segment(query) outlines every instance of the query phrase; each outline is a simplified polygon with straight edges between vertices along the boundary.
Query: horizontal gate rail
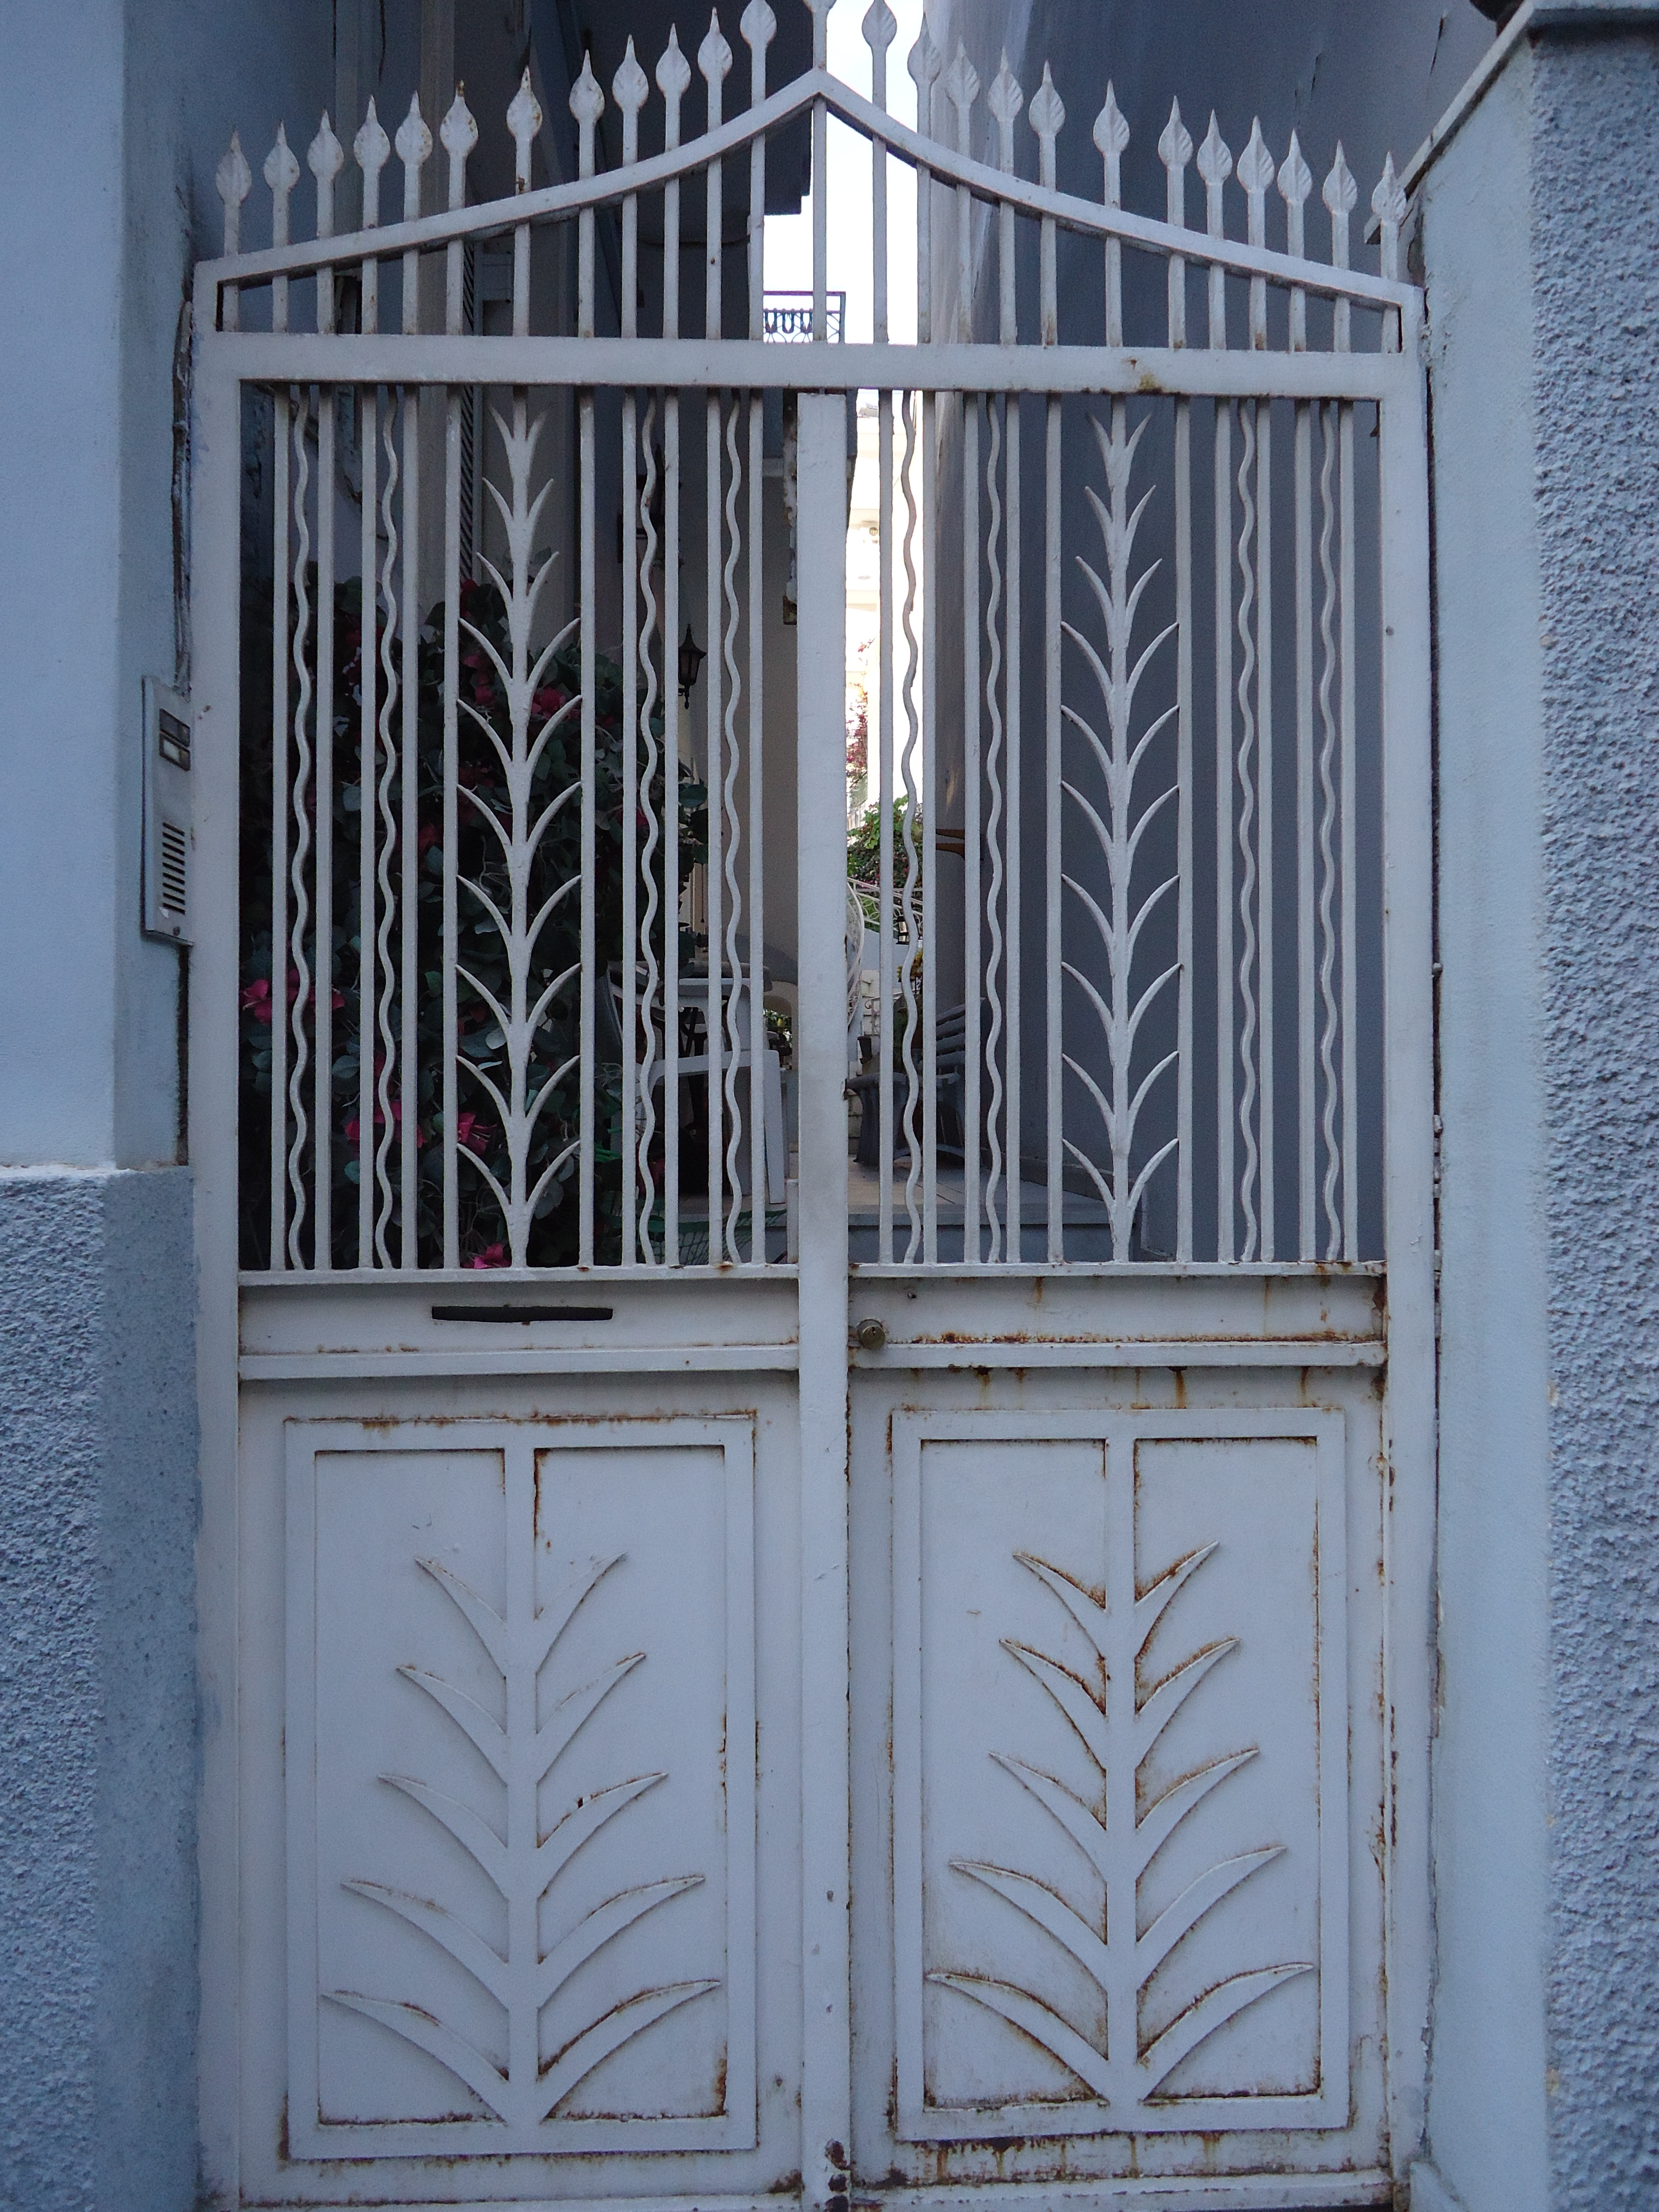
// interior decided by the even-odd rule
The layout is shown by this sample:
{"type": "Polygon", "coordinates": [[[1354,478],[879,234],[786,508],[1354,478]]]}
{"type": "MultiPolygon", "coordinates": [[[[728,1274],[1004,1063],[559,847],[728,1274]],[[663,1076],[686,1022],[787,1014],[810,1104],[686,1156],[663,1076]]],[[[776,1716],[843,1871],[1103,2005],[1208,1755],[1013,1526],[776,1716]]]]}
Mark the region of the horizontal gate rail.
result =
{"type": "Polygon", "coordinates": [[[1326,355],[1060,347],[1042,350],[946,343],[910,346],[848,343],[827,356],[768,341],[368,336],[240,333],[204,341],[204,357],[222,359],[248,382],[340,382],[565,386],[630,385],[802,391],[913,390],[1105,395],[1158,392],[1197,397],[1284,397],[1382,400],[1401,392],[1419,373],[1415,362],[1391,355],[1326,355]]]}

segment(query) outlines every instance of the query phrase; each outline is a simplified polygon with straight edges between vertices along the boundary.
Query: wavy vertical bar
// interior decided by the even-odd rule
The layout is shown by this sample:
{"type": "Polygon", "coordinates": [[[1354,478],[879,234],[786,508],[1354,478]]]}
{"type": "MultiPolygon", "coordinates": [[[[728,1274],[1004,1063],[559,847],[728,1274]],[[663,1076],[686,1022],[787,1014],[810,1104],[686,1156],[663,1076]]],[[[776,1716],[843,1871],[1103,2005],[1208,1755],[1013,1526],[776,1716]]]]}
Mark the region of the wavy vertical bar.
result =
{"type": "Polygon", "coordinates": [[[319,391],[317,525],[318,563],[316,719],[314,765],[317,793],[314,860],[314,963],[313,1264],[319,1271],[331,1268],[332,1085],[334,972],[333,957],[333,847],[335,620],[335,463],[337,394],[331,386],[319,391]]]}
{"type": "MultiPolygon", "coordinates": [[[[895,1170],[893,1001],[895,980],[894,793],[893,486],[892,393],[878,392],[878,622],[877,643],[878,853],[878,1014],[876,1058],[878,1081],[878,1259],[890,1265],[893,1255],[893,1184],[895,1170]]],[[[885,325],[884,235],[880,311],[885,325]]]]}
{"type": "Polygon", "coordinates": [[[376,1082],[375,1182],[380,1202],[374,1232],[374,1261],[384,1269],[393,1266],[388,1235],[396,1198],[389,1166],[401,1108],[393,1109],[399,1058],[394,1019],[398,980],[392,945],[396,913],[392,867],[399,835],[392,802],[398,767],[394,719],[398,694],[397,659],[398,616],[396,576],[400,539],[394,503],[400,474],[394,431],[402,398],[399,392],[387,391],[382,432],[386,477],[380,502],[382,533],[386,547],[380,586],[384,623],[380,638],[381,698],[379,722],[378,801],[380,825],[378,871],[380,991],[376,1082]]]}
{"type": "Polygon", "coordinates": [[[374,798],[377,764],[377,712],[379,672],[375,581],[379,550],[377,522],[380,401],[377,387],[368,386],[359,395],[358,422],[362,475],[361,493],[359,676],[360,679],[358,894],[358,1072],[356,1151],[357,1169],[357,1267],[367,1270],[374,1266],[374,1042],[377,991],[374,950],[376,817],[374,798]]]}
{"type": "Polygon", "coordinates": [[[922,780],[923,838],[922,873],[925,939],[922,954],[923,1083],[922,1099],[923,1218],[923,1265],[938,1263],[938,940],[942,904],[939,889],[937,818],[939,780],[938,757],[938,434],[936,395],[929,390],[922,397],[923,546],[923,769],[922,780]]]}
{"type": "MultiPolygon", "coordinates": [[[[420,983],[419,951],[419,593],[421,397],[419,391],[405,392],[403,405],[402,675],[401,679],[402,727],[400,851],[401,1028],[398,1093],[400,1103],[399,1261],[404,1270],[418,1267],[417,1172],[421,1102],[418,1037],[420,983]]],[[[410,293],[416,289],[415,255],[405,257],[404,283],[410,293]]]]}
{"type": "Polygon", "coordinates": [[[664,946],[664,1262],[670,1267],[679,1266],[679,708],[673,681],[673,656],[679,633],[680,489],[681,486],[679,395],[672,390],[665,399],[665,619],[663,641],[663,696],[666,718],[664,749],[662,893],[664,946]]]}
{"type": "Polygon", "coordinates": [[[1022,629],[1021,580],[1023,564],[1020,490],[1020,397],[1012,394],[1007,401],[1004,475],[1008,553],[1006,592],[1006,673],[1005,689],[1006,737],[1005,865],[1006,872],[1005,917],[1006,972],[1005,1073],[1006,1087],[1004,1254],[1010,1264],[1018,1264],[1023,1255],[1022,1191],[1022,1027],[1021,853],[1024,823],[1022,805],[1022,629]]]}
{"type": "Polygon", "coordinates": [[[989,733],[985,764],[988,805],[984,838],[991,872],[985,901],[988,939],[984,988],[988,1022],[984,1042],[984,1054],[990,1093],[986,1117],[989,1155],[984,1188],[988,1261],[996,1262],[1002,1255],[997,1205],[1003,1164],[1000,1126],[1004,1092],[998,1054],[1002,1032],[1001,969],[1003,938],[1000,910],[1004,874],[1000,841],[1002,830],[1001,758],[1003,723],[998,692],[1001,667],[1001,645],[998,621],[1003,588],[999,550],[1003,512],[997,479],[1002,439],[1000,410],[994,398],[989,406],[989,440],[986,466],[986,492],[990,520],[987,544],[989,584],[985,612],[987,653],[984,693],[989,733]]]}
{"type": "Polygon", "coordinates": [[[1319,981],[1322,1014],[1319,1051],[1324,1096],[1322,1126],[1325,1158],[1322,1197],[1325,1221],[1322,1257],[1334,1261],[1343,1255],[1343,1224],[1337,1201],[1342,1162],[1336,1127],[1340,1097],[1335,1057],[1339,1030],[1337,1002],[1332,982],[1336,948],[1333,907],[1335,892],[1335,856],[1331,841],[1337,805],[1334,770],[1338,732],[1331,692],[1337,669],[1333,622],[1336,609],[1337,579],[1331,552],[1335,519],[1332,480],[1336,446],[1334,404],[1321,406],[1322,463],[1319,483],[1322,516],[1319,550],[1323,592],[1320,614],[1322,659],[1318,699],[1322,733],[1319,765],[1322,805],[1319,831],[1320,884],[1318,908],[1320,935],[1319,981]]]}
{"type": "MultiPolygon", "coordinates": [[[[289,874],[294,899],[289,953],[297,980],[289,1021],[294,1049],[289,1081],[289,1103],[293,1131],[288,1161],[289,1184],[293,1203],[288,1233],[289,1264],[296,1269],[305,1266],[301,1244],[307,1200],[303,1170],[307,1126],[303,1084],[307,1063],[307,1018],[310,1010],[310,968],[306,948],[308,913],[307,866],[311,839],[307,799],[312,759],[308,727],[313,688],[307,655],[310,605],[307,582],[311,542],[308,516],[309,462],[307,447],[308,398],[302,387],[294,396],[292,431],[294,452],[293,499],[295,538],[294,579],[295,628],[291,650],[295,681],[294,708],[295,774],[293,790],[294,844],[289,874]]],[[[273,981],[273,1028],[283,1014],[286,975],[273,981]]]]}
{"type": "Polygon", "coordinates": [[[1258,902],[1259,1074],[1260,1193],[1259,1258],[1276,1258],[1275,1112],[1277,1096],[1275,1048],[1275,829],[1273,672],[1271,399],[1256,402],[1256,652],[1258,902]]]}
{"type": "Polygon", "coordinates": [[[922,1135],[918,1122],[920,1073],[915,1056],[920,1018],[918,969],[921,954],[924,899],[931,889],[921,882],[915,823],[922,793],[916,775],[918,755],[923,748],[922,725],[917,710],[916,685],[921,659],[915,624],[918,582],[915,556],[919,516],[915,485],[916,394],[906,391],[900,402],[904,441],[900,471],[907,515],[902,544],[905,580],[901,619],[907,650],[902,693],[906,719],[906,736],[900,760],[906,801],[902,841],[906,871],[900,895],[906,948],[899,975],[905,1012],[902,1055],[904,1072],[903,1127],[907,1152],[905,1195],[908,1237],[902,1261],[915,1266],[922,1248],[923,1222],[919,1200],[922,1177],[922,1135]]]}
{"type": "Polygon", "coordinates": [[[1231,431],[1235,403],[1218,399],[1215,405],[1213,489],[1214,502],[1216,974],[1217,1194],[1217,1259],[1229,1263],[1236,1257],[1237,1225],[1233,1063],[1236,1015],[1233,811],[1233,670],[1231,431]]]}
{"type": "MultiPolygon", "coordinates": [[[[981,1085],[983,1066],[981,951],[985,920],[981,893],[981,428],[985,406],[983,394],[963,394],[963,1077],[962,1103],[963,1197],[962,1258],[975,1264],[981,1258],[980,1224],[981,1190],[981,1085]]],[[[959,232],[959,276],[966,263],[966,213],[959,232]]],[[[964,210],[969,196],[963,190],[958,199],[964,210]]],[[[958,310],[965,328],[966,304],[958,310]]]]}
{"type": "Polygon", "coordinates": [[[288,1267],[287,1190],[288,1027],[286,984],[289,878],[289,616],[291,498],[290,398],[286,389],[273,396],[272,711],[272,848],[270,978],[271,1046],[269,1180],[269,1266],[278,1272],[288,1267]]]}
{"type": "Polygon", "coordinates": [[[1237,966],[1242,1017],[1238,1041],[1241,1088],[1237,1117],[1245,1156],[1238,1194],[1245,1226],[1242,1258],[1249,1262],[1258,1255],[1259,1228],[1255,1197],[1259,1164],[1255,1115],[1256,1091],[1255,916],[1257,879],[1256,846],[1252,836],[1256,797],[1251,767],[1256,734],[1250,691],[1255,670],[1255,629],[1251,620],[1256,586],[1250,545],[1255,529],[1255,502],[1252,485],[1255,453],[1255,401],[1241,402],[1242,447],[1237,483],[1243,514],[1237,553],[1241,581],[1237,626],[1243,656],[1237,691],[1241,730],[1234,769],[1239,789],[1237,840],[1242,867],[1237,909],[1243,941],[1237,966]]]}
{"type": "MultiPolygon", "coordinates": [[[[711,809],[718,800],[725,817],[724,862],[726,899],[725,963],[732,976],[732,993],[725,1009],[725,1092],[727,1130],[726,1170],[730,1195],[723,1255],[735,1265],[742,1261],[738,1236],[742,1195],[741,1148],[742,1123],[738,1098],[740,1060],[747,1042],[753,1059],[764,1054],[763,1012],[757,1004],[744,1007],[738,927],[742,916],[738,871],[740,823],[737,797],[741,755],[736,724],[742,684],[736,652],[740,612],[735,578],[743,544],[737,508],[744,479],[737,435],[741,396],[733,392],[726,421],[726,442],[728,464],[726,514],[726,554],[723,573],[726,623],[722,648],[726,676],[724,722],[725,770],[720,793],[710,792],[711,809]]],[[[751,1229],[756,1209],[764,1215],[764,1190],[757,1182],[750,1189],[751,1229]]],[[[720,1012],[719,999],[712,999],[711,1018],[720,1012]]]]}
{"type": "Polygon", "coordinates": [[[721,1064],[725,1029],[725,823],[723,795],[726,744],[722,719],[723,671],[720,641],[724,617],[721,603],[722,534],[721,396],[711,390],[705,398],[705,635],[708,642],[704,678],[707,858],[704,872],[706,946],[705,1050],[707,1057],[707,1259],[717,1265],[725,1248],[722,1231],[726,1104],[721,1064]]]}
{"type": "Polygon", "coordinates": [[[763,809],[763,664],[764,518],[762,490],[763,457],[763,400],[758,392],[750,392],[748,401],[748,726],[749,765],[748,927],[750,955],[749,994],[750,1027],[750,1261],[759,1266],[767,1261],[766,1210],[775,1182],[781,1198],[787,1164],[783,1158],[770,1161],[768,1146],[783,1146],[782,1127],[767,1132],[768,1049],[764,1002],[763,809]]]}
{"type": "MultiPolygon", "coordinates": [[[[618,1148],[621,1158],[619,1261],[631,1266],[637,1255],[638,1211],[638,989],[637,959],[639,908],[640,730],[639,544],[641,530],[637,396],[631,388],[622,396],[622,918],[619,974],[621,1057],[618,1148]]],[[[608,974],[598,981],[601,992],[612,988],[608,974]]]]}
{"type": "Polygon", "coordinates": [[[640,495],[645,545],[639,556],[640,590],[644,609],[640,631],[639,655],[644,688],[638,720],[643,751],[638,786],[638,807],[644,828],[638,863],[644,896],[636,941],[631,933],[624,944],[625,975],[632,970],[636,957],[645,970],[637,1018],[640,1036],[639,1102],[633,1145],[637,1168],[639,1194],[636,1239],[628,1255],[649,1267],[657,1259],[649,1229],[657,1192],[649,1158],[656,1126],[654,1070],[656,997],[659,976],[654,946],[654,925],[660,904],[653,867],[659,841],[659,823],[653,796],[659,758],[653,724],[659,695],[653,643],[657,609],[650,577],[658,548],[653,507],[657,477],[654,437],[656,404],[654,394],[647,402],[643,428],[644,476],[640,495]]]}

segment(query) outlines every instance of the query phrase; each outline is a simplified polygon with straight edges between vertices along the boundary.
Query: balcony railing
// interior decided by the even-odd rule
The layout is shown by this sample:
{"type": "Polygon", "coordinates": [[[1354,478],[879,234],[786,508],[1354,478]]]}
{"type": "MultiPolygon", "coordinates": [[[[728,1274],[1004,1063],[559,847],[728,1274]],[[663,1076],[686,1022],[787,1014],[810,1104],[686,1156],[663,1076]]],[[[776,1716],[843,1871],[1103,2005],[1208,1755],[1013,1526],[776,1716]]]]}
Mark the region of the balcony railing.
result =
{"type": "MultiPolygon", "coordinates": [[[[763,297],[763,331],[764,339],[793,343],[810,341],[813,336],[813,294],[810,289],[803,290],[768,290],[763,297]]],[[[827,338],[831,342],[841,343],[844,337],[846,294],[844,290],[826,293],[827,338]]]]}

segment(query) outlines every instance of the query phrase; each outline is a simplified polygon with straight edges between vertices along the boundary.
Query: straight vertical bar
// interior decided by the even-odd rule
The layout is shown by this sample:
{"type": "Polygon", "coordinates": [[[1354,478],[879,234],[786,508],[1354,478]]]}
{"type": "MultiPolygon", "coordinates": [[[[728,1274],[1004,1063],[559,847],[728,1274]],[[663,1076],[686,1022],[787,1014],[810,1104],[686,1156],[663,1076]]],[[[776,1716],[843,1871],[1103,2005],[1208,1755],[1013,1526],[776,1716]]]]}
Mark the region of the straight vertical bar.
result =
{"type": "Polygon", "coordinates": [[[458,1102],[458,793],[459,598],[460,585],[462,410],[471,400],[452,386],[446,399],[445,477],[445,565],[442,640],[442,946],[441,962],[442,995],[442,1115],[443,1265],[447,1269],[459,1268],[458,1102]]]}
{"type": "Polygon", "coordinates": [[[1353,404],[1348,401],[1340,406],[1340,484],[1341,933],[1340,963],[1341,1012],[1343,1259],[1352,1261],[1358,1258],[1357,1020],[1357,787],[1355,545],[1353,404]]]}
{"type": "Polygon", "coordinates": [[[1304,1261],[1316,1258],[1316,1104],[1312,506],[1312,404],[1304,400],[1297,404],[1295,426],[1295,515],[1297,751],[1298,1211],[1298,1256],[1304,1261]]]}
{"type": "Polygon", "coordinates": [[[579,1264],[590,1267],[594,1262],[595,1111],[595,784],[596,777],[595,436],[594,398],[591,389],[579,394],[580,487],[579,546],[580,565],[580,963],[579,1032],[578,1231],[579,1264]]]}
{"type": "Polygon", "coordinates": [[[844,2186],[845,2148],[850,2138],[848,1657],[847,1123],[844,1101],[846,1014],[843,688],[845,653],[845,401],[841,394],[801,394],[799,416],[799,714],[798,806],[799,988],[799,1354],[802,1744],[803,2197],[820,2208],[844,2186]]]}
{"type": "Polygon", "coordinates": [[[1232,477],[1231,463],[1231,403],[1218,399],[1215,408],[1214,436],[1215,750],[1216,772],[1217,1059],[1217,1259],[1231,1261],[1236,1253],[1235,1133],[1233,1108],[1235,994],[1232,800],[1233,684],[1231,549],[1232,477]]]}
{"type": "Polygon", "coordinates": [[[1063,1089],[1061,876],[1062,863],[1061,580],[1061,401],[1051,395],[1047,404],[1045,462],[1045,606],[1044,612],[1045,691],[1045,1018],[1047,1218],[1047,1260],[1053,1265],[1064,1260],[1062,1137],[1063,1089]]]}
{"type": "Polygon", "coordinates": [[[963,518],[963,1084],[962,1112],[963,1194],[963,1259],[967,1264],[981,1258],[980,1209],[981,1035],[981,939],[983,927],[981,877],[981,607],[980,434],[985,404],[982,394],[962,394],[963,518]]]}
{"type": "Polygon", "coordinates": [[[333,960],[333,844],[335,622],[335,494],[337,395],[332,387],[323,386],[318,398],[318,469],[317,705],[314,738],[315,808],[313,1158],[313,1267],[319,1271],[331,1268],[332,1089],[334,968],[333,960]]]}
{"type": "Polygon", "coordinates": [[[1182,398],[1175,402],[1175,548],[1177,635],[1177,957],[1180,963],[1177,1018],[1177,1206],[1176,1258],[1184,1263],[1193,1259],[1194,977],[1194,817],[1193,577],[1191,453],[1191,401],[1182,398]]]}
{"type": "Polygon", "coordinates": [[[1006,654],[1005,719],[1006,726],[1005,951],[1006,975],[1004,1255],[1008,1264],[1018,1266],[1023,1255],[1022,1173],[1022,1066],[1021,852],[1023,839],[1022,788],[1022,688],[1021,396],[1012,392],[1006,402],[1005,479],[1006,543],[1006,654]]]}
{"type": "Polygon", "coordinates": [[[1275,911],[1273,692],[1271,400],[1257,401],[1256,506],[1258,822],[1258,977],[1260,1023],[1258,1044],[1261,1230],[1260,1256],[1266,1261],[1276,1257],[1275,1104],[1276,1101],[1274,915],[1275,911]]]}
{"type": "Polygon", "coordinates": [[[288,771],[289,750],[290,457],[290,399],[285,389],[276,393],[273,404],[272,749],[272,883],[270,1013],[271,1033],[270,1200],[270,1265],[274,1272],[287,1268],[287,1182],[288,1004],[287,1000],[289,783],[288,771]]]}
{"type": "MultiPolygon", "coordinates": [[[[419,635],[420,453],[423,387],[405,387],[403,409],[402,698],[400,941],[401,1033],[399,1058],[401,1265],[406,1271],[418,1267],[417,1182],[420,1075],[418,1052],[419,980],[419,635]]],[[[415,292],[412,255],[406,258],[405,284],[409,294],[415,292]]],[[[319,1005],[323,996],[322,947],[319,937],[319,1005]]]]}

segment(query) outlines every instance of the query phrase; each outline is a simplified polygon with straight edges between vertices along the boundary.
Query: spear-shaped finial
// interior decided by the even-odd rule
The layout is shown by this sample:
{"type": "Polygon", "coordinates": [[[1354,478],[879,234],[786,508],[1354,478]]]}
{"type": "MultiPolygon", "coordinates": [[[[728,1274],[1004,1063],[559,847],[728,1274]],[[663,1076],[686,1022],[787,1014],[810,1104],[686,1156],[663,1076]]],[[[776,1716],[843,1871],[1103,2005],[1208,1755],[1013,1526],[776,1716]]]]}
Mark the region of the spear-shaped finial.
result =
{"type": "Polygon", "coordinates": [[[379,187],[380,173],[392,152],[391,143],[378,118],[374,100],[370,97],[364,123],[354,138],[353,153],[363,174],[363,228],[373,228],[379,224],[379,187]]]}
{"type": "Polygon", "coordinates": [[[1031,101],[1027,118],[1039,141],[1039,181],[1051,190],[1056,183],[1055,144],[1066,118],[1065,106],[1054,84],[1048,63],[1045,60],[1042,82],[1031,101]]]}
{"type": "Polygon", "coordinates": [[[1397,176],[1391,151],[1386,155],[1383,173],[1371,197],[1371,209],[1380,225],[1382,253],[1382,273],[1385,278],[1398,281],[1400,232],[1407,211],[1407,197],[1397,176]]]}
{"type": "Polygon", "coordinates": [[[623,164],[630,164],[638,158],[638,116],[649,94],[649,82],[636,56],[631,33],[627,40],[624,56],[613,77],[612,95],[623,117],[623,164]]]}
{"type": "Polygon", "coordinates": [[[675,25],[671,24],[668,44],[659,59],[654,76],[665,102],[665,146],[671,149],[680,143],[680,104],[690,81],[690,68],[679,46],[675,25]]]}
{"type": "Polygon", "coordinates": [[[1000,70],[990,88],[987,104],[1000,129],[999,166],[1006,172],[1012,172],[1013,166],[1013,125],[1024,104],[1023,90],[1012,72],[1006,47],[1001,52],[1000,70]]]}
{"type": "Polygon", "coordinates": [[[965,156],[970,150],[971,110],[981,88],[981,82],[966,52],[965,43],[959,39],[957,54],[945,78],[945,91],[957,112],[957,150],[965,156]]]}
{"type": "Polygon", "coordinates": [[[732,65],[732,52],[720,28],[717,11],[711,11],[709,27],[698,48],[697,64],[708,88],[708,128],[717,128],[722,118],[723,83],[732,65]]]}
{"type": "MultiPolygon", "coordinates": [[[[543,112],[532,88],[528,67],[523,70],[521,82],[506,112],[506,120],[515,147],[515,191],[523,193],[530,189],[532,178],[531,161],[532,148],[544,120],[543,112]]],[[[581,82],[571,94],[572,113],[576,113],[577,92],[581,82]]],[[[583,76],[592,84],[591,70],[585,58],[583,76]]]]}
{"type": "Polygon", "coordinates": [[[450,210],[456,210],[465,204],[465,169],[468,158],[478,142],[477,124],[466,103],[462,88],[458,85],[455,98],[440,125],[440,140],[449,159],[448,192],[450,210]]]}
{"type": "Polygon", "coordinates": [[[324,111],[318,132],[307,149],[307,165],[315,179],[317,193],[317,237],[325,238],[333,235],[333,202],[334,183],[344,164],[344,149],[331,126],[328,112],[324,111]]]}
{"type": "Polygon", "coordinates": [[[1129,142],[1130,129],[1115,100],[1113,84],[1109,81],[1103,106],[1092,127],[1092,141],[1103,157],[1105,172],[1106,204],[1115,207],[1121,205],[1121,158],[1129,142]]]}
{"type": "Polygon", "coordinates": [[[289,198],[301,175],[300,165],[287,140],[283,124],[279,123],[276,138],[262,167],[264,179],[272,194],[272,245],[287,244],[289,238],[289,198]]]}
{"type": "Polygon", "coordinates": [[[418,94],[412,94],[408,113],[400,125],[394,143],[404,173],[404,217],[405,221],[417,219],[420,214],[420,173],[433,150],[433,138],[420,111],[418,94]]]}
{"type": "Polygon", "coordinates": [[[216,187],[223,206],[223,252],[228,258],[240,252],[240,210],[252,187],[252,174],[240,143],[240,135],[234,131],[227,150],[216,169],[216,187]]]}

